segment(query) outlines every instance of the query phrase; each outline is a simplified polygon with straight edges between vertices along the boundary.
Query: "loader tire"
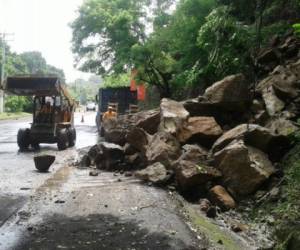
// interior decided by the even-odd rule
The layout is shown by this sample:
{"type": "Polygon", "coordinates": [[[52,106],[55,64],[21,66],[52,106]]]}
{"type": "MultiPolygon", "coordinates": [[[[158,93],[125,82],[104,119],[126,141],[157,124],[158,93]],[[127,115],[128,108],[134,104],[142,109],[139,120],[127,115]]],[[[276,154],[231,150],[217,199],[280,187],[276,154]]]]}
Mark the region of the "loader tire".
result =
{"type": "Polygon", "coordinates": [[[68,135],[69,147],[73,147],[75,145],[76,141],[76,132],[75,128],[72,128],[68,130],[68,135]]]}
{"type": "Polygon", "coordinates": [[[19,129],[17,136],[17,143],[20,149],[20,151],[24,151],[27,150],[30,144],[30,130],[28,129],[19,129]]]}
{"type": "Polygon", "coordinates": [[[63,130],[58,131],[57,136],[57,146],[59,151],[64,150],[68,147],[69,143],[69,140],[67,132],[64,128],[63,130]]]}

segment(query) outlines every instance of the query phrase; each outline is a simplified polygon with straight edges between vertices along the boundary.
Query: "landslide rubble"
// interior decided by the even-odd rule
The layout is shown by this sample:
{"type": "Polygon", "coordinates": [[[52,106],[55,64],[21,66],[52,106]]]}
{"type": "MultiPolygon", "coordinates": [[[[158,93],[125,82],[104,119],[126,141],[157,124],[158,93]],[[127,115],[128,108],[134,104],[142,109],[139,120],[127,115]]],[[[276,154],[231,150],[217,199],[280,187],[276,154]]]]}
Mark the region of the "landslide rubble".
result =
{"type": "MultiPolygon", "coordinates": [[[[282,175],[282,169],[278,169],[278,163],[290,147],[289,135],[299,130],[298,120],[300,111],[300,64],[299,41],[288,37],[285,41],[272,49],[279,52],[286,63],[278,64],[278,53],[271,50],[262,51],[258,60],[260,64],[262,77],[253,93],[253,85],[241,74],[231,75],[217,82],[207,89],[202,96],[181,102],[163,98],[159,110],[151,110],[129,115],[120,116],[117,121],[105,127],[105,138],[107,142],[102,142],[92,147],[82,159],[87,165],[108,170],[129,170],[136,171],[135,176],[146,182],[161,186],[172,186],[189,201],[198,202],[200,210],[212,217],[223,211],[235,209],[250,197],[256,197],[259,192],[267,187],[269,192],[276,186],[279,180],[278,176],[282,175]],[[285,51],[296,51],[296,47],[298,52],[294,54],[284,55],[285,51]],[[276,58],[276,66],[273,61],[269,62],[272,58],[276,58]]],[[[247,227],[235,223],[231,229],[236,232],[245,231],[247,227]]]]}

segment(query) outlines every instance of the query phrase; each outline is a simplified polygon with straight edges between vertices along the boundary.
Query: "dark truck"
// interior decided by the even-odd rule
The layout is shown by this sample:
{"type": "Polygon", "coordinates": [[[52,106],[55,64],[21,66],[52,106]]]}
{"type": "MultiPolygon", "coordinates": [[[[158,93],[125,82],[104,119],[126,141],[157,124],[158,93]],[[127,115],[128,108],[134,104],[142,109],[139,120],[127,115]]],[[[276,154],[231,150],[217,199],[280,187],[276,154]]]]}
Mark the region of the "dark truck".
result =
{"type": "Polygon", "coordinates": [[[23,76],[8,77],[4,88],[6,92],[20,96],[33,96],[33,120],[29,128],[19,129],[17,137],[17,142],[21,151],[25,150],[30,146],[38,150],[40,143],[57,143],[58,149],[62,150],[75,145],[76,133],[74,126],[74,112],[76,104],[68,92],[65,85],[61,81],[60,79],[54,76],[43,76],[21,75],[23,76]]]}
{"type": "Polygon", "coordinates": [[[124,114],[129,111],[130,105],[136,105],[137,103],[137,91],[132,91],[131,92],[130,87],[121,87],[117,88],[100,88],[99,91],[98,95],[96,96],[96,100],[98,104],[98,110],[96,118],[96,122],[98,129],[99,133],[101,130],[101,128],[102,114],[106,112],[108,108],[109,104],[117,104],[117,110],[118,115],[123,114],[124,114]]]}

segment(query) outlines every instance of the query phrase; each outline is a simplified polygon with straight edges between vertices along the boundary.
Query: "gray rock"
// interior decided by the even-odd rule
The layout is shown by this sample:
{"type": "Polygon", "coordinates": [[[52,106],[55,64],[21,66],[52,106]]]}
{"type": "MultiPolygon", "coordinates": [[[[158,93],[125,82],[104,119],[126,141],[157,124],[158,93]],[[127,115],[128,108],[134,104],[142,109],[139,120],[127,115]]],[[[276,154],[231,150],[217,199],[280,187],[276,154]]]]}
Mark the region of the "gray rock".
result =
{"type": "Polygon", "coordinates": [[[276,171],[269,159],[267,155],[258,149],[254,148],[250,146],[246,146],[242,140],[234,141],[225,148],[214,155],[215,159],[216,167],[222,172],[224,185],[226,186],[231,193],[235,194],[236,197],[240,197],[248,195],[256,191],[260,186],[263,183],[276,171]]]}
{"type": "Polygon", "coordinates": [[[274,90],[272,86],[269,86],[271,87],[266,88],[262,91],[262,95],[266,106],[266,109],[269,115],[272,116],[273,116],[283,110],[285,106],[285,103],[276,96],[274,90]]]}
{"type": "Polygon", "coordinates": [[[166,166],[167,168],[171,167],[173,162],[177,160],[179,158],[181,154],[180,145],[176,138],[170,134],[168,133],[162,132],[158,132],[151,138],[147,147],[146,153],[146,157],[149,163],[151,164],[156,162],[160,162],[166,166]]]}
{"type": "Polygon", "coordinates": [[[97,168],[102,169],[106,169],[108,170],[117,166],[124,161],[124,152],[122,147],[116,144],[106,142],[102,142],[100,143],[95,145],[89,150],[88,155],[91,161],[91,165],[96,165],[97,168]]]}
{"type": "Polygon", "coordinates": [[[135,175],[137,177],[145,181],[151,182],[154,184],[163,184],[167,182],[170,178],[171,177],[170,172],[166,169],[164,165],[158,162],[156,163],[155,163],[142,170],[136,172],[135,175]]]}
{"type": "Polygon", "coordinates": [[[142,128],[134,127],[128,132],[128,133],[126,137],[127,142],[136,150],[140,152],[145,153],[149,142],[151,140],[151,136],[145,132],[142,128]]]}
{"type": "Polygon", "coordinates": [[[214,153],[221,150],[234,140],[243,140],[246,144],[257,148],[268,154],[271,159],[275,161],[280,159],[280,158],[289,146],[289,141],[287,137],[280,135],[273,134],[270,130],[264,127],[254,124],[241,124],[223,134],[213,145],[212,150],[214,153]]]}
{"type": "Polygon", "coordinates": [[[190,117],[187,122],[179,131],[177,135],[177,137],[181,143],[194,142],[196,142],[202,145],[207,146],[211,146],[216,139],[221,136],[223,132],[221,128],[217,123],[213,117],[190,117]]]}
{"type": "Polygon", "coordinates": [[[246,106],[250,99],[248,88],[245,77],[241,74],[234,75],[228,76],[222,80],[213,84],[211,87],[207,88],[204,94],[204,98],[210,103],[225,107],[230,110],[235,110],[239,109],[241,110],[245,110],[246,106]]]}
{"type": "Polygon", "coordinates": [[[123,146],[125,145],[126,141],[126,136],[128,131],[126,129],[120,128],[113,128],[115,129],[111,129],[105,130],[104,134],[104,138],[106,142],[117,144],[123,146]]]}
{"type": "Polygon", "coordinates": [[[190,161],[195,163],[206,162],[208,157],[208,150],[205,148],[197,145],[193,145],[187,144],[182,147],[182,154],[178,160],[178,161],[182,161],[182,160],[186,161],[190,161]]]}
{"type": "Polygon", "coordinates": [[[150,111],[145,111],[140,113],[139,116],[142,117],[138,119],[136,123],[136,126],[143,129],[148,133],[152,135],[156,133],[158,130],[158,129],[160,122],[160,111],[156,110],[148,110],[150,111]]]}
{"type": "Polygon", "coordinates": [[[196,164],[192,162],[186,161],[179,161],[176,168],[176,174],[175,172],[177,182],[182,190],[188,190],[192,188],[198,187],[205,184],[209,181],[217,179],[221,177],[221,172],[218,170],[212,167],[201,164],[196,164]]]}
{"type": "Polygon", "coordinates": [[[272,86],[274,89],[274,91],[279,98],[283,100],[296,98],[299,94],[300,89],[299,88],[299,80],[300,64],[300,60],[299,60],[295,63],[293,63],[286,66],[281,66],[276,67],[270,75],[264,79],[258,84],[257,89],[260,92],[264,91],[263,90],[272,86]]]}
{"type": "Polygon", "coordinates": [[[284,136],[287,136],[299,130],[299,128],[296,124],[289,120],[279,117],[281,118],[274,118],[268,121],[268,122],[266,125],[266,126],[272,133],[284,136]]]}
{"type": "Polygon", "coordinates": [[[159,131],[161,131],[175,135],[183,126],[184,124],[187,120],[189,116],[189,112],[184,108],[183,104],[170,99],[165,98],[161,100],[160,109],[160,122],[159,131]]]}

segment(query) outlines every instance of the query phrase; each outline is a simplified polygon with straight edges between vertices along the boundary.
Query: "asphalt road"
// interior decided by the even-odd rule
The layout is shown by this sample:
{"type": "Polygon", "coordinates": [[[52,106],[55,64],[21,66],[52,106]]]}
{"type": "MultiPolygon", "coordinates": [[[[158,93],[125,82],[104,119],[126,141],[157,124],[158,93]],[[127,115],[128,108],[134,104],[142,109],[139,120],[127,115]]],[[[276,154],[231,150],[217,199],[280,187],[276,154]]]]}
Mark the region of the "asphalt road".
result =
{"type": "Polygon", "coordinates": [[[185,222],[180,213],[180,204],[166,192],[160,189],[143,185],[137,179],[114,173],[101,172],[95,177],[89,176],[89,169],[78,169],[70,164],[77,156],[77,149],[95,144],[98,139],[95,123],[95,112],[85,114],[85,122],[81,123],[81,115],[76,113],[77,142],[76,147],[62,151],[58,151],[55,145],[41,145],[41,152],[46,152],[56,155],[56,160],[49,173],[41,174],[35,170],[33,160],[34,152],[19,153],[16,143],[16,132],[21,127],[25,127],[29,120],[0,121],[0,250],[13,249],[19,250],[34,249],[50,250],[57,249],[180,249],[202,249],[206,243],[198,239],[185,222]]]}

